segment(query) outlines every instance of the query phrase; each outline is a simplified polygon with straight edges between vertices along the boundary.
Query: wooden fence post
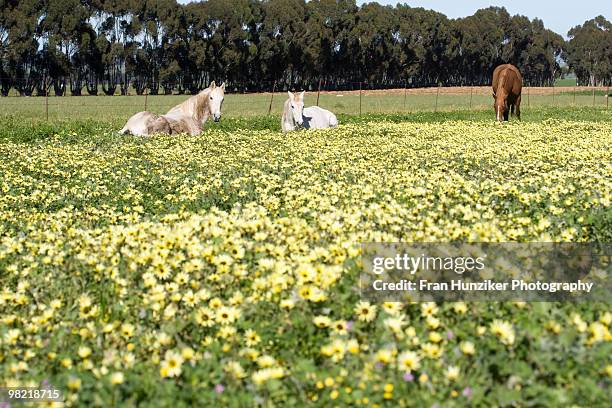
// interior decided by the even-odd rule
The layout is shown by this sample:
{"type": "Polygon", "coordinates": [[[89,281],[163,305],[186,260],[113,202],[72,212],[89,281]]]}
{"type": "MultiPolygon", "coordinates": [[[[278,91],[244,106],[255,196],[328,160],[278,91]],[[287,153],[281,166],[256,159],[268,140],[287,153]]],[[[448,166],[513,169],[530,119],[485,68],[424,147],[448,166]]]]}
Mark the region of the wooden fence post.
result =
{"type": "Polygon", "coordinates": [[[527,87],[527,106],[530,107],[530,87],[527,87]]]}
{"type": "Polygon", "coordinates": [[[362,82],[360,82],[359,85],[359,114],[361,117],[362,111],[362,82]]]}
{"type": "Polygon", "coordinates": [[[573,105],[577,104],[576,103],[576,86],[574,86],[573,93],[573,105]]]}
{"type": "Polygon", "coordinates": [[[435,108],[434,112],[437,112],[438,108],[438,100],[441,84],[442,83],[438,83],[437,91],[436,93],[435,104],[435,108]]]}
{"type": "Polygon", "coordinates": [[[609,85],[607,85],[606,90],[606,109],[608,109],[609,105],[609,96],[610,98],[609,89],[609,85]]]}
{"type": "Polygon", "coordinates": [[[470,103],[469,105],[470,109],[472,108],[472,104],[473,92],[473,87],[470,87],[470,103]]]}
{"type": "Polygon", "coordinates": [[[555,106],[555,86],[553,81],[552,88],[552,94],[553,106],[555,106]]]}
{"type": "Polygon", "coordinates": [[[319,79],[317,95],[317,99],[316,106],[319,106],[319,101],[321,86],[321,79],[319,79]]]}
{"type": "Polygon", "coordinates": [[[149,90],[145,89],[145,96],[144,107],[144,111],[147,111],[148,103],[148,91],[149,90]]]}
{"type": "Polygon", "coordinates": [[[272,107],[276,84],[276,79],[273,84],[273,87],[271,96],[269,105],[268,114],[269,116],[271,113],[272,107]]]}
{"type": "Polygon", "coordinates": [[[406,108],[407,91],[407,81],[405,81],[404,94],[403,107],[404,112],[406,108]]]}
{"type": "Polygon", "coordinates": [[[49,109],[48,98],[49,88],[48,83],[48,79],[49,78],[45,79],[45,108],[46,120],[48,123],[49,117],[49,112],[48,107],[49,109]]]}

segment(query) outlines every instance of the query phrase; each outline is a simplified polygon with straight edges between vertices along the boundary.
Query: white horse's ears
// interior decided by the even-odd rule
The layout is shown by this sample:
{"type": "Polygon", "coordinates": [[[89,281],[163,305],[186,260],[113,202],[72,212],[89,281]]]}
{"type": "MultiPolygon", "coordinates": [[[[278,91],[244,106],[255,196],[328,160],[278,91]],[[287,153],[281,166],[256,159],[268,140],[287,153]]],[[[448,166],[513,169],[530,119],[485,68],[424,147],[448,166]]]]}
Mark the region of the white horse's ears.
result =
{"type": "Polygon", "coordinates": [[[215,81],[212,81],[209,86],[209,88],[214,89],[216,86],[215,81]]]}
{"type": "Polygon", "coordinates": [[[221,88],[224,92],[225,90],[225,82],[223,82],[221,86],[221,88]]]}
{"type": "Polygon", "coordinates": [[[303,99],[305,94],[305,91],[302,91],[300,94],[300,99],[304,100],[303,99]]]}
{"type": "Polygon", "coordinates": [[[294,96],[292,92],[288,91],[287,90],[289,98],[293,100],[294,98],[294,96]]]}

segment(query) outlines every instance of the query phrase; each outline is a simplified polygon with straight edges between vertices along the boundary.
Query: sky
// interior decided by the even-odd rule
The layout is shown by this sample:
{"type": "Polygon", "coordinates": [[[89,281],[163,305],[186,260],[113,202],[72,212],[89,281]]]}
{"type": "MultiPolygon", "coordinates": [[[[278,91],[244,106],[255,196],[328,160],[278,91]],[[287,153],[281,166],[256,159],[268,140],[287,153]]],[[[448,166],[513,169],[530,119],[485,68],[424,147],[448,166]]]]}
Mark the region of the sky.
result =
{"type": "MultiPolygon", "coordinates": [[[[549,28],[567,38],[567,33],[571,28],[597,16],[602,15],[609,20],[612,18],[612,0],[501,0],[405,0],[399,2],[406,3],[413,7],[421,7],[442,12],[450,18],[464,17],[473,14],[478,9],[492,6],[504,6],[511,15],[518,14],[524,15],[532,19],[537,17],[543,20],[545,27],[549,28]]],[[[395,5],[399,1],[385,0],[378,0],[377,3],[395,5]]],[[[180,3],[187,3],[191,0],[179,0],[180,3]]],[[[369,1],[358,1],[358,5],[369,1]]]]}
{"type": "MultiPolygon", "coordinates": [[[[408,0],[402,1],[413,7],[421,7],[438,11],[450,18],[458,18],[474,14],[476,10],[493,6],[504,6],[511,15],[519,14],[524,15],[532,19],[537,17],[544,21],[544,26],[567,38],[567,33],[571,28],[599,15],[604,15],[609,21],[612,17],[612,0],[606,0],[560,0],[556,1],[546,0],[452,0],[408,0]]],[[[379,0],[379,4],[397,4],[399,1],[379,0]]],[[[359,5],[366,2],[358,1],[359,5]]]]}

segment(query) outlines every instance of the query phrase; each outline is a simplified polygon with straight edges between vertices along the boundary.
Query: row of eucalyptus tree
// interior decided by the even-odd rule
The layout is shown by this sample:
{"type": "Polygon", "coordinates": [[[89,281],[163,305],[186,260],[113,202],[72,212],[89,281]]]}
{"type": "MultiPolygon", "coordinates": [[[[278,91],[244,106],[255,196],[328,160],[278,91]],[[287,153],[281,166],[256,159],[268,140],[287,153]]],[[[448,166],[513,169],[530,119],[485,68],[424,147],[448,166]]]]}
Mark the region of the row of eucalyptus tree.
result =
{"type": "Polygon", "coordinates": [[[561,75],[561,63],[565,59],[582,84],[609,84],[612,76],[612,35],[609,21],[600,16],[572,29],[567,43],[560,35],[545,28],[542,20],[510,15],[504,8],[493,7],[479,10],[472,16],[453,20],[438,12],[403,5],[389,6],[371,3],[358,7],[354,0],[209,0],[182,5],[172,0],[0,0],[0,91],[5,96],[12,87],[22,95],[43,94],[48,90],[56,94],[126,94],[131,87],[138,93],[197,92],[212,79],[225,80],[231,90],[249,91],[269,89],[276,80],[279,87],[313,89],[321,79],[330,88],[349,88],[360,82],[375,87],[487,84],[494,67],[501,63],[512,63],[520,67],[527,85],[548,85],[561,75]]]}

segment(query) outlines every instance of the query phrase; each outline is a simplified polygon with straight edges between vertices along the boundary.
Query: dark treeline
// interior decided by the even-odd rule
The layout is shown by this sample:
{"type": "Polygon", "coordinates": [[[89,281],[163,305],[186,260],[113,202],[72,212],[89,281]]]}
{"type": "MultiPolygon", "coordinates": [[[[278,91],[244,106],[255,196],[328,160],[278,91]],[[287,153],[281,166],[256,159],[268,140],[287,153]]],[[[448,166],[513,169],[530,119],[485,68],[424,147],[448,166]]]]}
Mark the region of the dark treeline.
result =
{"type": "Polygon", "coordinates": [[[351,89],[359,81],[370,87],[414,87],[442,85],[481,85],[489,83],[493,68],[502,63],[513,63],[521,69],[526,84],[536,86],[549,85],[562,74],[560,63],[565,60],[582,85],[609,84],[612,76],[612,37],[609,21],[600,16],[572,29],[568,43],[559,35],[545,28],[541,20],[511,15],[503,8],[482,9],[469,17],[453,20],[438,12],[401,5],[393,7],[371,3],[358,7],[354,0],[212,0],[182,5],[173,0],[0,0],[0,65],[1,93],[6,96],[12,87],[22,95],[43,94],[48,90],[56,95],[89,93],[126,94],[131,87],[140,94],[147,90],[150,94],[196,92],[213,80],[225,80],[230,90],[245,91],[269,90],[275,80],[279,89],[293,88],[314,89],[321,79],[327,89],[351,89]]]}

